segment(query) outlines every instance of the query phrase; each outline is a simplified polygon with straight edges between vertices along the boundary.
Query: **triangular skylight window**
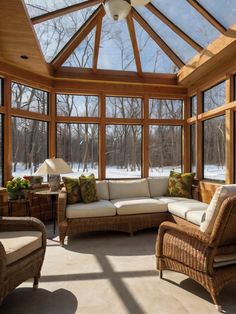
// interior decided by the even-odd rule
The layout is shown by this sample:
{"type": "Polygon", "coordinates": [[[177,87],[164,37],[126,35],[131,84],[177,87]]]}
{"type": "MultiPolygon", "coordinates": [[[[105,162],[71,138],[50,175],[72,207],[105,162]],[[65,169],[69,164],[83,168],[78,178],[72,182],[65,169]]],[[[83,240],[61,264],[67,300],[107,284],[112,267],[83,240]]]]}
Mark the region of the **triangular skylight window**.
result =
{"type": "Polygon", "coordinates": [[[104,16],[102,24],[102,29],[101,34],[99,54],[98,61],[98,69],[122,70],[123,71],[136,71],[136,67],[134,55],[131,41],[127,25],[126,20],[122,20],[117,22],[112,21],[106,16],[104,16]]]}
{"type": "Polygon", "coordinates": [[[65,62],[62,66],[73,67],[92,68],[93,64],[93,60],[94,44],[96,28],[94,28],[75,50],[65,62]]]}
{"type": "Polygon", "coordinates": [[[134,21],[135,28],[139,49],[140,56],[142,67],[143,72],[168,73],[176,73],[178,70],[178,68],[152,39],[136,21],[134,21]]]}
{"type": "Polygon", "coordinates": [[[37,16],[41,15],[66,7],[86,1],[86,0],[39,0],[24,0],[25,3],[29,14],[31,18],[37,16]]]}
{"type": "Polygon", "coordinates": [[[47,62],[51,62],[54,58],[71,38],[76,32],[88,19],[97,7],[97,5],[90,7],[71,13],[52,19],[46,21],[35,25],[35,30],[37,34],[44,55],[47,62]]]}
{"type": "Polygon", "coordinates": [[[153,29],[167,44],[178,56],[185,63],[186,63],[193,57],[197,54],[197,51],[194,49],[189,45],[180,37],[166,25],[146,8],[141,6],[136,8],[136,9],[139,13],[148,23],[153,29]]]}
{"type": "Polygon", "coordinates": [[[227,28],[236,23],[236,0],[225,0],[221,1],[217,0],[198,0],[199,3],[209,12],[225,27],[227,28]]]}
{"type": "Polygon", "coordinates": [[[160,10],[164,14],[187,34],[191,37],[202,46],[205,47],[221,34],[199,13],[185,0],[179,0],[175,1],[171,0],[152,0],[152,2],[156,8],[160,10]]]}

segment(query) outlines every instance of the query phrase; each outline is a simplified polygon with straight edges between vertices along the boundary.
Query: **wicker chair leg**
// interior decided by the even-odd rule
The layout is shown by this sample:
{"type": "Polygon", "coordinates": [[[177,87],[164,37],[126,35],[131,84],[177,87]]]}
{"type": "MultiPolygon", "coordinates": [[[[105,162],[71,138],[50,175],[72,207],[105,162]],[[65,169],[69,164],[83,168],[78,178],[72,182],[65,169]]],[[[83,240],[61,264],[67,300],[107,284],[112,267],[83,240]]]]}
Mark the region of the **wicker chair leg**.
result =
{"type": "Polygon", "coordinates": [[[37,275],[35,278],[34,276],[33,288],[36,289],[38,288],[39,277],[37,275]]]}
{"type": "Polygon", "coordinates": [[[162,279],[163,277],[163,270],[161,268],[159,271],[159,278],[162,279]]]}
{"type": "Polygon", "coordinates": [[[212,299],[218,312],[222,312],[222,307],[223,306],[219,305],[218,297],[215,295],[211,294],[212,299]]]}

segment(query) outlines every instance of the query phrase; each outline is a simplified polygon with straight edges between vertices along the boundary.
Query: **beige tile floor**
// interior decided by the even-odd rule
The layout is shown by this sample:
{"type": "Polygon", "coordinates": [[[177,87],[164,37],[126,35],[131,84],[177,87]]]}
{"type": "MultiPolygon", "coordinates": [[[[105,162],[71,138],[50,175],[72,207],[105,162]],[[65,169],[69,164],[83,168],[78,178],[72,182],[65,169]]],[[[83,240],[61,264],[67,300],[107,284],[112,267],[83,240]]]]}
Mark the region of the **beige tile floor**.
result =
{"type": "MultiPolygon", "coordinates": [[[[134,314],[188,314],[206,314],[217,313],[209,295],[202,287],[184,275],[168,271],[164,271],[164,280],[160,280],[155,269],[154,247],[156,236],[156,230],[149,230],[136,233],[133,237],[120,233],[94,233],[69,238],[67,245],[60,247],[57,236],[49,238],[39,288],[36,292],[32,288],[32,282],[27,280],[5,299],[0,309],[0,313],[9,314],[40,314],[70,314],[74,313],[89,314],[123,314],[127,313],[134,314]]],[[[221,297],[224,313],[236,314],[236,285],[230,285],[223,290],[221,297]]],[[[52,227],[49,227],[49,236],[52,227]]]]}

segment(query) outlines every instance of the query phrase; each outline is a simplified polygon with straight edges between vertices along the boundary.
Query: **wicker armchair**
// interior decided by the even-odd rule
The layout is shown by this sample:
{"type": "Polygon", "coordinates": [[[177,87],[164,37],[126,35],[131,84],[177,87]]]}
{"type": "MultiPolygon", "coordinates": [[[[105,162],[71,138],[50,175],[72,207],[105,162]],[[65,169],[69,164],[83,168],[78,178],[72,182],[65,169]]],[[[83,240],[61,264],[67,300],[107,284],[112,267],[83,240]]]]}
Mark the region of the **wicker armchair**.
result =
{"type": "Polygon", "coordinates": [[[44,258],[46,245],[46,231],[44,226],[37,218],[2,217],[0,217],[0,305],[7,294],[10,292],[24,281],[30,278],[34,278],[34,287],[37,288],[41,269],[44,258]],[[26,241],[27,238],[27,243],[22,244],[20,241],[26,241]]]}
{"type": "Polygon", "coordinates": [[[156,246],[157,268],[159,271],[160,278],[162,278],[163,270],[171,270],[186,274],[204,287],[210,294],[214,303],[219,311],[221,310],[218,300],[219,293],[226,284],[236,281],[236,197],[229,197],[224,201],[216,218],[213,229],[211,234],[202,233],[198,228],[181,226],[171,222],[165,222],[160,225],[156,246]]]}

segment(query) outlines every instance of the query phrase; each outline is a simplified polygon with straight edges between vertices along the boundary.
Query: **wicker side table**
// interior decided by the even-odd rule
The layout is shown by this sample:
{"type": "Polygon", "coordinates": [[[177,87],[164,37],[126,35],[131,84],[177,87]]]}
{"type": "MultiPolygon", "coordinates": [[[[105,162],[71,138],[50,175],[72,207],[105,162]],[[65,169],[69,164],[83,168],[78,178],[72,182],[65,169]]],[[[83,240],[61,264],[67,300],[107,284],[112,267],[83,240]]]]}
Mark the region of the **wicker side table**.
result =
{"type": "Polygon", "coordinates": [[[15,206],[19,207],[17,206],[22,206],[22,203],[25,207],[26,215],[27,216],[31,217],[31,211],[30,200],[28,199],[20,199],[14,200],[8,199],[8,216],[12,216],[14,206],[15,208],[15,206]]]}

